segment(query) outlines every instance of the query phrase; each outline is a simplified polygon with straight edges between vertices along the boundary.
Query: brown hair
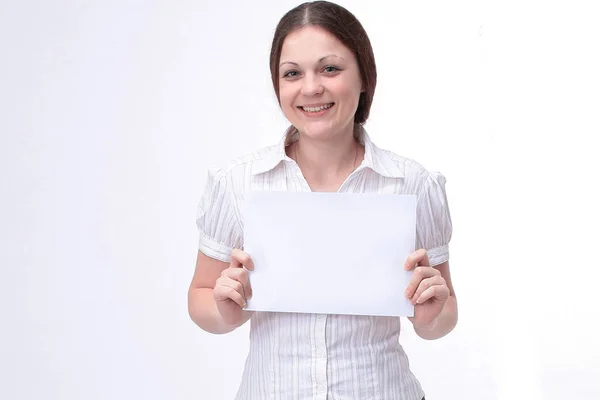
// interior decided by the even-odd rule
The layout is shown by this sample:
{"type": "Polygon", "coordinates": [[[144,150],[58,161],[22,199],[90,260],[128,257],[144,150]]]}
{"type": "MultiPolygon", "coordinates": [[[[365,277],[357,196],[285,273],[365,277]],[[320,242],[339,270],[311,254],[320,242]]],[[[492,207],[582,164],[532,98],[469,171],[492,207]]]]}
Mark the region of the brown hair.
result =
{"type": "MultiPolygon", "coordinates": [[[[368,118],[375,90],[377,77],[376,66],[372,47],[366,32],[361,24],[355,16],[342,6],[326,1],[313,1],[304,3],[287,12],[281,19],[276,28],[272,44],[270,56],[270,66],[272,81],[278,102],[280,102],[279,89],[279,62],[283,44],[286,37],[292,32],[305,26],[317,26],[323,28],[335,37],[354,53],[357,60],[364,91],[360,95],[357,109],[354,118],[355,124],[363,125],[368,118]]],[[[290,127],[288,134],[297,134],[296,128],[290,127]]]]}

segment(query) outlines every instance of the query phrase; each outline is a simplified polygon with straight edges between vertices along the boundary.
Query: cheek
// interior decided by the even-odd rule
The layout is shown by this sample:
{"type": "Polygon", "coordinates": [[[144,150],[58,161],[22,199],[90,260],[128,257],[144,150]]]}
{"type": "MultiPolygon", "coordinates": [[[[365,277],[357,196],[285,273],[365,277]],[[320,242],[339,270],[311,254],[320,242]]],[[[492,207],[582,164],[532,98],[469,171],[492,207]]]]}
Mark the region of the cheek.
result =
{"type": "Polygon", "coordinates": [[[350,99],[358,101],[358,97],[360,96],[360,92],[361,88],[359,84],[358,87],[353,80],[349,80],[343,81],[336,82],[334,86],[330,88],[340,97],[346,99],[350,99]]]}
{"type": "Polygon", "coordinates": [[[295,91],[293,86],[288,82],[280,83],[279,90],[279,94],[280,100],[282,107],[290,108],[293,103],[295,98],[295,91]]]}

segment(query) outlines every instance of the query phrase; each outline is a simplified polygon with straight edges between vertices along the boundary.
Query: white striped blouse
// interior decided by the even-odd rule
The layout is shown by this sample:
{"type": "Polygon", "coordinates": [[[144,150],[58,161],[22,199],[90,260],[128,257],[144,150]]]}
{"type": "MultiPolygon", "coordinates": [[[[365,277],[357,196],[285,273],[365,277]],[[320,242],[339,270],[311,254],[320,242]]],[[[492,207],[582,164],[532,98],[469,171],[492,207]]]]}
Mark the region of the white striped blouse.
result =
{"type": "MultiPolygon", "coordinates": [[[[306,400],[420,400],[425,392],[409,367],[407,356],[399,342],[400,318],[392,317],[256,312],[250,320],[250,346],[236,400],[306,400]]],[[[199,250],[210,257],[229,263],[232,248],[243,248],[243,231],[244,223],[242,204],[245,192],[257,190],[311,191],[298,166],[285,152],[285,139],[279,143],[232,161],[226,168],[210,169],[204,193],[198,208],[199,250]]],[[[430,172],[414,161],[379,148],[372,143],[366,131],[361,129],[361,141],[365,147],[365,159],[340,188],[338,192],[355,193],[389,193],[418,195],[416,248],[427,248],[431,264],[436,265],[449,260],[448,245],[452,232],[452,225],[445,192],[445,178],[440,173],[430,172]]]]}

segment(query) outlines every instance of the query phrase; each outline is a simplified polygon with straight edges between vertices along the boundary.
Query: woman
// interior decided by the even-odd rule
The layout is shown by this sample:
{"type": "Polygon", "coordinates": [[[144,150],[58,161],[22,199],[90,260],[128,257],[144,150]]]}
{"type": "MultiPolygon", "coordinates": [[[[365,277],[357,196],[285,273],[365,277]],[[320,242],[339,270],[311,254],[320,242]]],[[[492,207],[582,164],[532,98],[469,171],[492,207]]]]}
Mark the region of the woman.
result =
{"type": "Polygon", "coordinates": [[[457,306],[449,274],[448,247],[452,229],[442,175],[428,172],[416,162],[375,147],[363,126],[368,117],[376,82],[376,70],[371,44],[361,25],[352,14],[340,6],[327,2],[304,3],[288,12],[278,24],[272,45],[270,64],[274,88],[282,110],[291,125],[280,143],[236,160],[226,169],[211,171],[199,208],[197,221],[200,237],[197,265],[189,292],[189,313],[194,322],[206,331],[218,334],[230,332],[251,319],[250,348],[237,399],[398,399],[415,400],[424,398],[424,391],[410,370],[407,356],[399,343],[400,319],[386,317],[247,312],[243,308],[253,292],[245,268],[254,269],[252,259],[242,250],[243,222],[240,206],[246,190],[271,190],[414,194],[418,196],[417,215],[417,250],[406,261],[404,268],[414,270],[408,288],[400,288],[416,307],[410,319],[418,336],[431,340],[445,335],[453,329],[457,320],[457,306]]]}

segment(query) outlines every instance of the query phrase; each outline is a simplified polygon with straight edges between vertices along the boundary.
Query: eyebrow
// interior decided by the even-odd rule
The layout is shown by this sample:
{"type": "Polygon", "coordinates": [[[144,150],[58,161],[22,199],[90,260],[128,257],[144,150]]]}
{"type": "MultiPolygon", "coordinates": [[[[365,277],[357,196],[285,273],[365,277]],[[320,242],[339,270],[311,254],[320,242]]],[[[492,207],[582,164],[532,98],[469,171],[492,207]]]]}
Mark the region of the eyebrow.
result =
{"type": "MultiPolygon", "coordinates": [[[[318,61],[318,63],[320,63],[324,60],[331,57],[336,58],[340,58],[338,59],[344,60],[344,58],[340,56],[338,56],[334,54],[330,54],[320,58],[318,61]]],[[[279,65],[280,67],[283,66],[285,64],[291,64],[297,66],[298,66],[298,64],[294,62],[290,61],[284,61],[279,65]]]]}

